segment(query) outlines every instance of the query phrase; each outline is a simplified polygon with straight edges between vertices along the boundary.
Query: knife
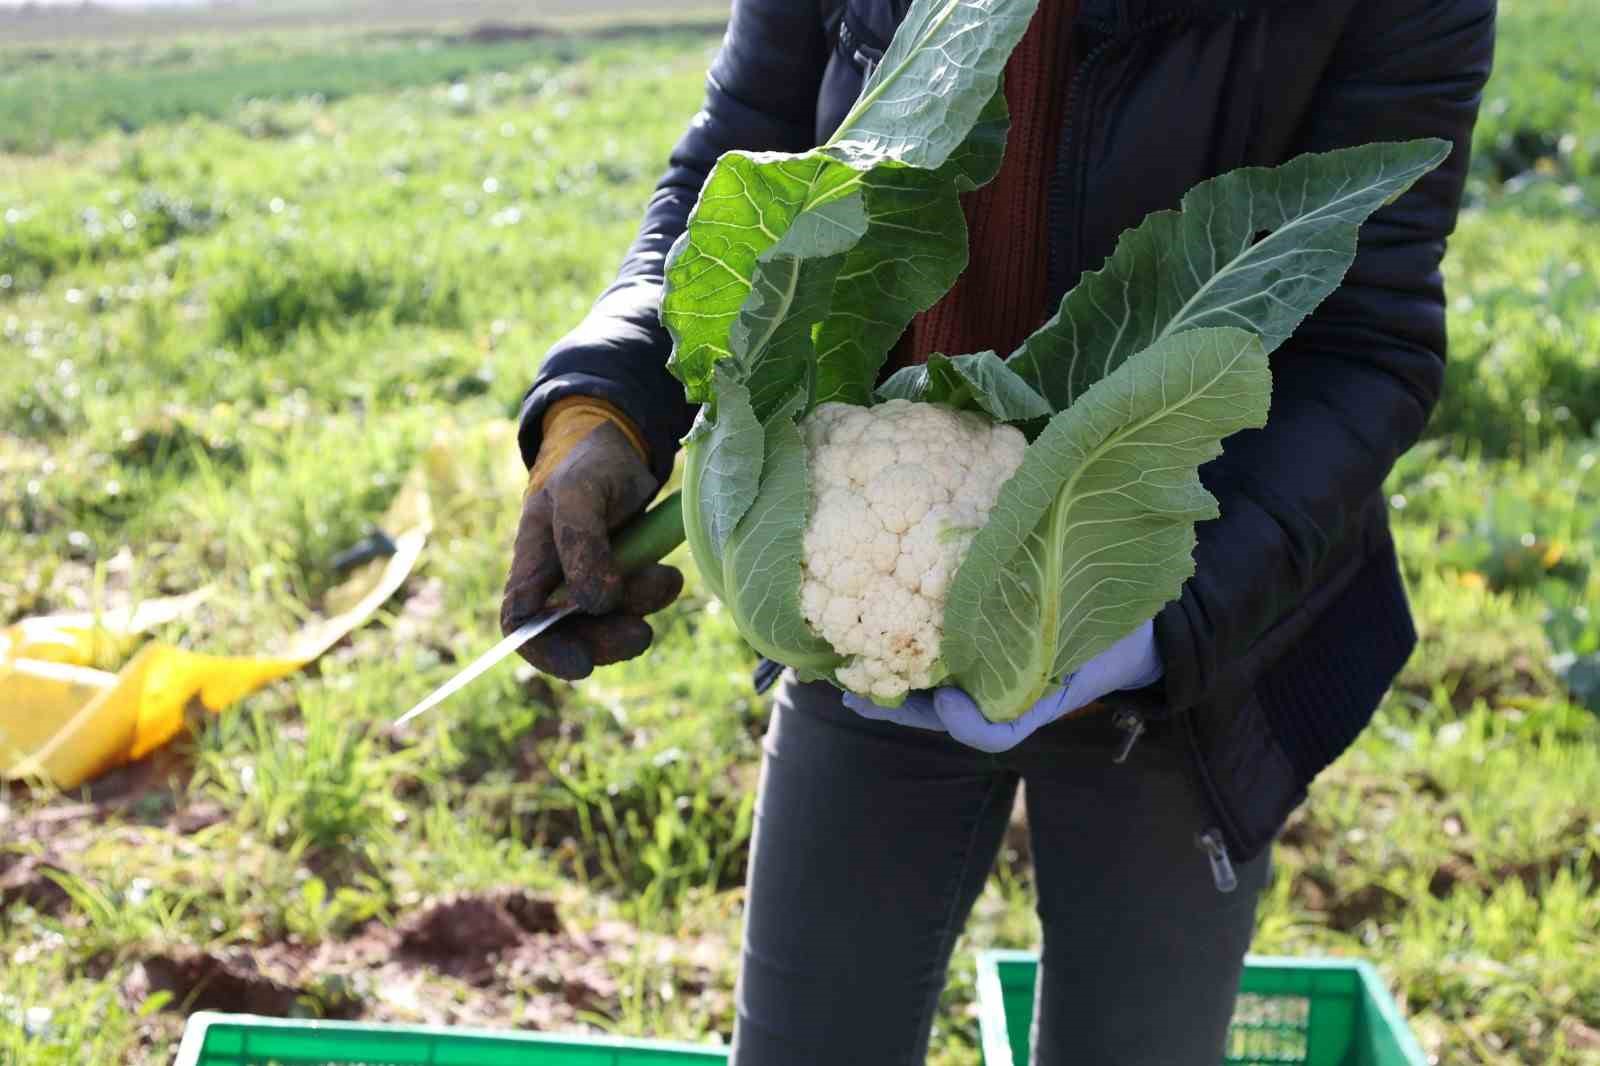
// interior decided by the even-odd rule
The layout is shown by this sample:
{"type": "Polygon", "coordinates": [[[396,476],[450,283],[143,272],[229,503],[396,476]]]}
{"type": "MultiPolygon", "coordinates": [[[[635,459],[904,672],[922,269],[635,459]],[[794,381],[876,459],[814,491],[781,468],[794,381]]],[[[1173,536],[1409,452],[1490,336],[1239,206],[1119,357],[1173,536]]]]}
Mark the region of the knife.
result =
{"type": "MultiPolygon", "coordinates": [[[[553,592],[548,606],[526,620],[497,643],[395,720],[393,728],[401,727],[438,705],[474,681],[529,641],[578,610],[578,605],[570,600],[564,584],[553,592]]],[[[632,573],[662,558],[684,540],[679,491],[675,491],[622,530],[614,544],[617,567],[625,574],[632,573]]]]}

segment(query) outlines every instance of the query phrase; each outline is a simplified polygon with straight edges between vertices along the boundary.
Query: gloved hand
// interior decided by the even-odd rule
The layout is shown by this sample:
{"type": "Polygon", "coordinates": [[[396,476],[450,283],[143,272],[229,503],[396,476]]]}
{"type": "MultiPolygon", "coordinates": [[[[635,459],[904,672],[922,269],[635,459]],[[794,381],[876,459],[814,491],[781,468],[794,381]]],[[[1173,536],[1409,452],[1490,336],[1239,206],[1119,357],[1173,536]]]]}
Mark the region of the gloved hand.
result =
{"type": "Polygon", "coordinates": [[[919,728],[943,731],[970,747],[993,754],[1011,749],[1043,726],[1084,707],[1110,692],[1142,687],[1158,680],[1163,670],[1153,636],[1153,623],[1148,621],[1083,665],[1013,722],[992,722],[984,717],[978,705],[962,690],[951,685],[909,695],[899,707],[883,707],[855,694],[844,695],[844,704],[863,716],[919,728]]]}
{"type": "Polygon", "coordinates": [[[609,534],[637,514],[660,487],[645,461],[642,440],[628,419],[608,403],[576,397],[556,403],[545,416],[541,446],[530,474],[501,607],[501,630],[508,633],[543,607],[552,591],[564,581],[583,612],[567,618],[518,650],[524,659],[542,671],[567,680],[583,679],[597,666],[632,658],[646,651],[654,635],[643,617],[670,604],[682,590],[682,574],[671,566],[652,565],[626,578],[615,569],[609,534]]]}

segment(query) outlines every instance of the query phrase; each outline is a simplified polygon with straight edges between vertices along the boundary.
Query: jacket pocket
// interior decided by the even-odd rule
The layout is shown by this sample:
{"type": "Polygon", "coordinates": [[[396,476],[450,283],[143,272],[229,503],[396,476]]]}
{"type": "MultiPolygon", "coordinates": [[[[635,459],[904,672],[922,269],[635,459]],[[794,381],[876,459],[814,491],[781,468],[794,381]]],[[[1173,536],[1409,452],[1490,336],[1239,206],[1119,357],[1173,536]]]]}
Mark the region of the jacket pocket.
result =
{"type": "Polygon", "coordinates": [[[1235,862],[1249,862],[1269,845],[1291,813],[1306,797],[1305,783],[1300,779],[1271,732],[1259,700],[1253,694],[1243,697],[1225,717],[1212,708],[1203,724],[1192,711],[1181,713],[1179,726],[1186,739],[1192,767],[1210,804],[1227,851],[1235,862]]]}

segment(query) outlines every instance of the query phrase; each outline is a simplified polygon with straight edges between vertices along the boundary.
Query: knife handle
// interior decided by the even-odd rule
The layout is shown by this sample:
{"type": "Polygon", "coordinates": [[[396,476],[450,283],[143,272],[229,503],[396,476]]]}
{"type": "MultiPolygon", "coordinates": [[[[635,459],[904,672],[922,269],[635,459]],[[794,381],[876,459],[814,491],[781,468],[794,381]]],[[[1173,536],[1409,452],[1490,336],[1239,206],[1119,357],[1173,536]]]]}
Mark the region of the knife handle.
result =
{"type": "MultiPolygon", "coordinates": [[[[619,531],[613,539],[614,560],[623,574],[631,574],[662,559],[686,539],[681,507],[681,490],[675,490],[619,531]]],[[[562,584],[553,591],[546,604],[546,608],[557,608],[571,602],[566,586],[562,584]]]]}

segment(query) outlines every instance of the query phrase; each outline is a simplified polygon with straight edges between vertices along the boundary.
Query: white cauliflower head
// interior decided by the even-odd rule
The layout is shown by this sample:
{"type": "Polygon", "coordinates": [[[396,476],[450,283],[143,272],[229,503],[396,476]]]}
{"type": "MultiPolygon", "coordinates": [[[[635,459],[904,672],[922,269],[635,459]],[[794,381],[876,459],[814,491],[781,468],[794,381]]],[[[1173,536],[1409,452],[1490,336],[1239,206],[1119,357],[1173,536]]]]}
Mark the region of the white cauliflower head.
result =
{"type": "Polygon", "coordinates": [[[896,399],[870,408],[824,402],[801,422],[810,470],[809,516],[803,540],[801,606],[805,621],[848,662],[834,676],[843,687],[879,700],[897,700],[909,690],[937,684],[946,591],[976,531],[984,525],[1002,487],[1022,461],[1027,441],[1017,429],[947,407],[896,399]]]}

